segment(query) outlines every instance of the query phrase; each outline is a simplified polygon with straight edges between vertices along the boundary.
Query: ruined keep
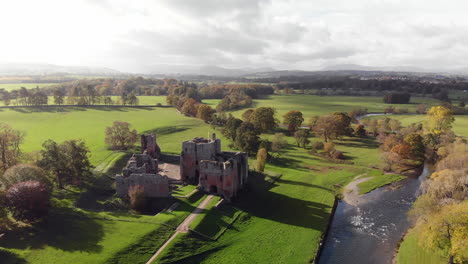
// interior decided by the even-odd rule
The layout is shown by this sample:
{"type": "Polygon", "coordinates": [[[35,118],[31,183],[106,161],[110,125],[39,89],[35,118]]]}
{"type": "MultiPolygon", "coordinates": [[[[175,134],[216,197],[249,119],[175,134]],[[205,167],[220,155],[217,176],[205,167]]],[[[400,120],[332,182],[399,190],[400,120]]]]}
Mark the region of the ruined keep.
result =
{"type": "Polygon", "coordinates": [[[152,157],[154,159],[158,159],[160,156],[161,151],[160,148],[156,142],[156,135],[154,134],[144,134],[142,135],[141,136],[141,153],[145,153],[152,157]]]}
{"type": "Polygon", "coordinates": [[[248,157],[247,153],[241,152],[231,152],[221,151],[221,142],[214,133],[211,139],[195,138],[192,140],[183,142],[182,147],[181,160],[180,165],[181,179],[185,182],[193,184],[198,184],[199,188],[207,192],[218,194],[228,200],[236,196],[238,191],[246,184],[248,176],[248,157]]]}
{"type": "Polygon", "coordinates": [[[141,136],[142,142],[142,154],[133,154],[122,171],[122,174],[115,177],[116,183],[116,194],[120,197],[125,197],[128,195],[128,191],[132,186],[139,185],[143,186],[146,197],[166,197],[170,196],[170,184],[168,176],[158,174],[158,161],[155,157],[160,156],[160,150],[156,142],[156,138],[153,134],[141,136]]]}

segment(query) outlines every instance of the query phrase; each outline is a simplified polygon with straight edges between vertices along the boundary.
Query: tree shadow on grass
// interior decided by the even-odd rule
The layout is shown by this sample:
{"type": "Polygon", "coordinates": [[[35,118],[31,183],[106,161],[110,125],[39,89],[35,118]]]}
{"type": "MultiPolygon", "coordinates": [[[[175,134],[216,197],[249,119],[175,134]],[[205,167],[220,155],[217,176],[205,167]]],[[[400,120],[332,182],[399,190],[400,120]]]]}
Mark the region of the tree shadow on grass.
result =
{"type": "Polygon", "coordinates": [[[354,148],[360,148],[375,149],[379,147],[379,146],[378,142],[374,139],[368,138],[354,138],[352,139],[344,139],[340,141],[336,141],[335,144],[339,146],[342,146],[354,148]]]}
{"type": "Polygon", "coordinates": [[[157,135],[158,136],[163,135],[167,135],[185,131],[191,128],[188,126],[164,126],[166,127],[162,127],[150,130],[144,131],[143,134],[153,133],[157,135]]]}
{"type": "MultiPolygon", "coordinates": [[[[318,230],[322,231],[325,227],[328,218],[330,214],[330,206],[325,204],[299,199],[275,192],[269,191],[270,184],[259,179],[254,178],[262,176],[249,175],[249,190],[242,193],[234,203],[234,205],[243,211],[248,213],[253,216],[268,219],[273,221],[296,226],[318,230]]],[[[301,185],[298,183],[293,183],[285,181],[283,184],[301,185]]],[[[313,186],[309,186],[314,192],[313,188],[324,189],[323,187],[313,186]]],[[[274,185],[278,185],[278,180],[274,185]]],[[[327,189],[325,191],[331,191],[327,189]]]]}
{"type": "Polygon", "coordinates": [[[0,263],[5,264],[25,264],[27,263],[24,259],[13,253],[5,250],[1,250],[0,248],[0,263]]]}
{"type": "Polygon", "coordinates": [[[276,181],[277,183],[284,184],[296,185],[310,187],[314,188],[318,188],[327,191],[331,192],[333,191],[329,189],[322,186],[317,185],[303,182],[289,180],[285,180],[280,178],[277,180],[276,181]]]}
{"type": "MultiPolygon", "coordinates": [[[[0,240],[0,247],[20,249],[39,249],[48,246],[60,249],[66,251],[81,251],[93,253],[98,253],[102,251],[102,246],[98,244],[102,239],[104,235],[104,230],[101,224],[97,220],[88,218],[85,214],[68,208],[60,208],[60,213],[54,212],[49,214],[48,218],[44,222],[38,223],[32,227],[17,229],[6,233],[4,239],[0,240]]],[[[109,221],[108,224],[114,224],[109,221]]]]}

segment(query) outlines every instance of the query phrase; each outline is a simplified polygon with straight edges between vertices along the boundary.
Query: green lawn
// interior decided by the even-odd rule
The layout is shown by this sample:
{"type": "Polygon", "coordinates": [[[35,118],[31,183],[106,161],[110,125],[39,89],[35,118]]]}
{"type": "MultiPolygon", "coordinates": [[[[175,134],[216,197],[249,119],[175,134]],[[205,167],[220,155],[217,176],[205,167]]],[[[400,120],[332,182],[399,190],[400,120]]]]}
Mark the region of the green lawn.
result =
{"type": "Polygon", "coordinates": [[[369,192],[375,189],[391,183],[397,181],[402,180],[406,178],[406,176],[404,176],[396,174],[385,174],[380,170],[370,170],[364,177],[374,177],[366,181],[362,182],[357,185],[359,189],[359,194],[364,194],[369,192]]]}
{"type": "MultiPolygon", "coordinates": [[[[265,99],[255,99],[253,107],[260,107],[264,106],[269,107],[274,107],[277,111],[277,116],[281,121],[283,115],[290,110],[297,110],[302,111],[306,120],[315,115],[324,115],[339,111],[349,111],[357,107],[367,107],[369,112],[383,112],[384,109],[392,104],[384,104],[381,97],[363,97],[341,96],[322,96],[310,95],[294,94],[292,95],[272,95],[265,99]]],[[[430,105],[438,102],[437,100],[430,98],[412,98],[410,104],[397,104],[391,105],[397,108],[408,108],[410,111],[414,112],[418,104],[425,103],[430,105]]],[[[212,100],[204,100],[205,103],[215,106],[220,100],[214,99],[212,100]]],[[[245,110],[245,109],[233,111],[233,115],[240,117],[245,110]]]]}
{"type": "MultiPolygon", "coordinates": [[[[464,137],[468,137],[468,115],[455,115],[454,118],[455,118],[455,122],[453,124],[453,130],[456,134],[464,137]]],[[[387,115],[386,117],[392,118],[395,119],[400,120],[403,126],[407,126],[413,123],[423,123],[427,116],[423,115],[387,115]]],[[[385,117],[381,116],[373,116],[372,117],[368,117],[368,118],[377,119],[381,119],[385,117]]]]}
{"type": "Polygon", "coordinates": [[[156,251],[175,231],[175,227],[206,197],[200,193],[189,199],[174,200],[180,204],[174,211],[161,213],[155,216],[145,215],[135,215],[126,213],[96,212],[82,210],[66,206],[70,201],[69,197],[63,199],[57,198],[53,199],[56,204],[45,223],[37,225],[33,228],[14,232],[7,232],[5,238],[0,241],[0,263],[8,264],[20,260],[29,263],[47,264],[54,263],[145,263],[156,251]]]}
{"type": "Polygon", "coordinates": [[[417,238],[415,231],[412,228],[405,236],[403,241],[400,246],[397,257],[397,264],[419,264],[417,263],[425,264],[443,264],[448,263],[447,258],[443,257],[440,252],[435,251],[426,249],[418,245],[417,238]]]}
{"type": "Polygon", "coordinates": [[[112,125],[112,121],[127,121],[140,133],[147,132],[156,132],[158,143],[164,152],[175,153],[180,153],[182,141],[198,136],[206,136],[213,132],[212,128],[200,120],[186,117],[180,114],[173,108],[123,108],[112,109],[75,107],[77,108],[70,108],[32,109],[31,108],[9,109],[0,109],[0,121],[9,124],[16,129],[26,132],[25,139],[21,149],[26,152],[40,150],[43,142],[48,139],[53,139],[57,141],[62,141],[72,139],[84,139],[92,154],[91,159],[93,164],[98,165],[103,162],[108,164],[110,159],[114,159],[115,155],[108,149],[104,142],[104,136],[105,127],[112,125]]]}
{"type": "MultiPolygon", "coordinates": [[[[159,103],[163,106],[167,106],[166,96],[137,96],[137,97],[139,101],[139,105],[149,105],[154,106],[159,103]]],[[[55,105],[53,96],[48,96],[48,105],[55,105]]],[[[118,96],[111,96],[111,97],[114,102],[114,104],[118,104],[120,97],[118,96]]],[[[12,100],[10,103],[10,106],[15,106],[16,104],[16,100],[12,100]]],[[[64,102],[65,106],[67,104],[67,100],[65,96],[64,102]]],[[[1,100],[0,105],[4,105],[4,104],[3,100],[2,102],[1,100]]],[[[103,102],[99,104],[104,104],[103,102]]]]}
{"type": "Polygon", "coordinates": [[[4,89],[7,91],[17,90],[21,88],[22,87],[24,87],[28,89],[32,89],[37,87],[41,88],[52,85],[54,85],[57,83],[20,83],[4,84],[0,83],[0,89],[4,89]]]}

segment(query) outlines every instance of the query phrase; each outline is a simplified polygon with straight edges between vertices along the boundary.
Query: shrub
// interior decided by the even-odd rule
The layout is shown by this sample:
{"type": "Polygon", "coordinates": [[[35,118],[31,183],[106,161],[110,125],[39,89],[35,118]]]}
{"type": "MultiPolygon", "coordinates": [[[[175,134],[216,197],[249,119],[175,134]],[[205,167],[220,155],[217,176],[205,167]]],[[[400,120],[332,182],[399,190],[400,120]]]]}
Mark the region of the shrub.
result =
{"type": "Polygon", "coordinates": [[[50,194],[49,188],[44,184],[38,181],[27,181],[21,182],[15,184],[8,189],[6,194],[7,206],[12,213],[14,218],[18,220],[32,221],[43,217],[48,214],[50,194]]]}
{"type": "Polygon", "coordinates": [[[157,103],[156,106],[157,107],[162,107],[162,104],[161,103],[157,103]]]}
{"type": "Polygon", "coordinates": [[[344,159],[344,155],[342,151],[336,150],[334,150],[330,155],[331,158],[338,159],[344,159]]]}
{"type": "Polygon", "coordinates": [[[335,150],[335,146],[334,143],[330,142],[328,142],[324,144],[324,152],[329,153],[333,153],[331,152],[335,150]]]}
{"type": "Polygon", "coordinates": [[[138,212],[142,212],[146,210],[147,199],[146,198],[144,191],[144,187],[141,185],[134,185],[129,188],[128,194],[130,202],[130,208],[138,212]]]}
{"type": "Polygon", "coordinates": [[[324,149],[324,143],[320,141],[316,142],[315,141],[312,145],[312,148],[316,150],[320,150],[324,149]]]}
{"type": "Polygon", "coordinates": [[[17,183],[21,182],[30,181],[38,181],[44,184],[49,187],[52,185],[46,174],[44,170],[36,166],[28,164],[20,164],[10,168],[5,172],[3,176],[0,177],[0,184],[6,189],[17,183]]]}

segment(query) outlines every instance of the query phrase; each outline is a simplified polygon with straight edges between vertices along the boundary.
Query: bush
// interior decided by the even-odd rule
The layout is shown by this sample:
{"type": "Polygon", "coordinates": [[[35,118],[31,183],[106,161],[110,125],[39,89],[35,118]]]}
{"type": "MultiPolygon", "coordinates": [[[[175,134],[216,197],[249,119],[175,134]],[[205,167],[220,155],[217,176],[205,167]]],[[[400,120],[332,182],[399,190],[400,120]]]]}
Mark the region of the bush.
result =
{"type": "Polygon", "coordinates": [[[396,114],[405,114],[409,112],[408,108],[396,108],[395,111],[396,114]]]}
{"type": "Polygon", "coordinates": [[[336,159],[344,159],[344,155],[342,151],[334,150],[330,155],[331,158],[336,159]]]}
{"type": "Polygon", "coordinates": [[[20,164],[10,168],[5,172],[3,176],[0,176],[0,183],[4,189],[7,189],[13,185],[20,182],[31,181],[37,181],[42,183],[51,188],[51,182],[47,176],[44,170],[36,166],[28,164],[20,164]]]}
{"type": "Polygon", "coordinates": [[[157,107],[162,107],[162,104],[161,103],[157,103],[156,106],[157,107]]]}
{"type": "Polygon", "coordinates": [[[8,189],[6,194],[7,206],[12,213],[14,218],[18,220],[32,221],[43,217],[48,214],[50,194],[49,188],[44,184],[38,181],[27,181],[21,182],[15,184],[8,189]]]}
{"type": "Polygon", "coordinates": [[[330,142],[328,142],[324,144],[324,152],[331,154],[335,149],[335,147],[334,143],[330,142]]]}
{"type": "Polygon", "coordinates": [[[141,185],[134,185],[129,188],[128,194],[130,202],[130,208],[138,212],[143,212],[146,210],[147,200],[144,191],[144,187],[141,185]]]}
{"type": "Polygon", "coordinates": [[[324,149],[324,143],[319,141],[318,142],[314,142],[312,145],[312,148],[316,150],[320,150],[324,149]]]}

